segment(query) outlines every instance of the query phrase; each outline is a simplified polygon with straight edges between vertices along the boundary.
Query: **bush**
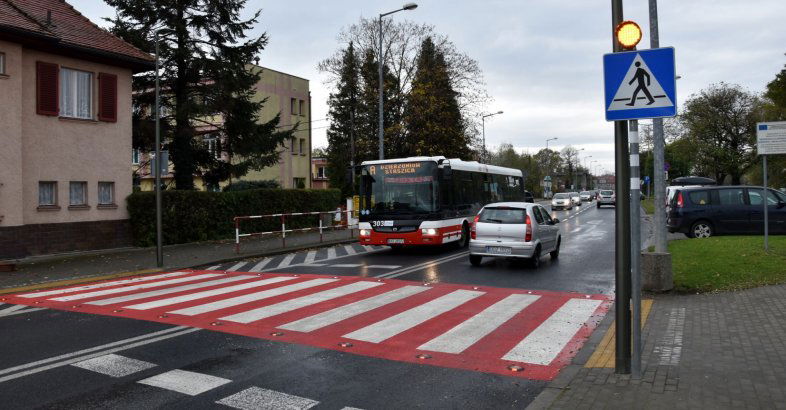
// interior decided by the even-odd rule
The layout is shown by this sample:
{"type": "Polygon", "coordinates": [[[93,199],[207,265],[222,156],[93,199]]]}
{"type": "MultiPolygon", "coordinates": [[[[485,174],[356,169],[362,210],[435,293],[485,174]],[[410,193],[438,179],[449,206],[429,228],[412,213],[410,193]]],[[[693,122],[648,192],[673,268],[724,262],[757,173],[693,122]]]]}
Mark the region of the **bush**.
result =
{"type": "Polygon", "coordinates": [[[279,183],[275,180],[260,180],[250,181],[240,180],[224,187],[222,191],[238,191],[256,189],[271,189],[280,188],[279,183]]]}
{"type": "MultiPolygon", "coordinates": [[[[173,244],[230,238],[234,236],[234,216],[262,215],[292,212],[333,211],[340,203],[340,190],[262,189],[250,190],[222,192],[188,191],[162,191],[162,208],[164,244],[173,244]]],[[[127,202],[134,244],[138,246],[152,246],[156,243],[155,222],[155,192],[136,192],[127,197],[127,202]]],[[[259,232],[281,229],[280,220],[273,217],[242,222],[241,232],[259,232]]],[[[287,218],[287,228],[317,226],[317,216],[303,216],[287,218]]]]}

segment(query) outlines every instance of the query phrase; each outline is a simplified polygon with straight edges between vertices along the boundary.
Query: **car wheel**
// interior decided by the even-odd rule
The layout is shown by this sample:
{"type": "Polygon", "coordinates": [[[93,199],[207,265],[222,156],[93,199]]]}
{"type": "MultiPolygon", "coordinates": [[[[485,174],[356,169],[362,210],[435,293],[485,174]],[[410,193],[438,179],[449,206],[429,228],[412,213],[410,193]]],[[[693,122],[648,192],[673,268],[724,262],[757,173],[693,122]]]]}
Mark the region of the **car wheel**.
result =
{"type": "Polygon", "coordinates": [[[538,269],[540,265],[541,251],[541,249],[539,245],[535,250],[532,257],[530,258],[529,263],[530,267],[533,269],[538,269]]]}
{"type": "Polygon", "coordinates": [[[556,247],[550,254],[551,259],[554,260],[558,259],[559,255],[561,242],[561,238],[558,238],[556,247]]]}
{"type": "Polygon", "coordinates": [[[597,208],[600,209],[601,207],[601,205],[599,201],[597,204],[597,208]]]}
{"type": "Polygon", "coordinates": [[[711,237],[713,233],[713,229],[710,223],[706,221],[696,221],[692,226],[688,235],[692,238],[706,238],[711,237]]]}
{"type": "Polygon", "coordinates": [[[482,256],[478,255],[470,255],[469,257],[470,263],[474,266],[480,266],[482,261],[482,256]]]}

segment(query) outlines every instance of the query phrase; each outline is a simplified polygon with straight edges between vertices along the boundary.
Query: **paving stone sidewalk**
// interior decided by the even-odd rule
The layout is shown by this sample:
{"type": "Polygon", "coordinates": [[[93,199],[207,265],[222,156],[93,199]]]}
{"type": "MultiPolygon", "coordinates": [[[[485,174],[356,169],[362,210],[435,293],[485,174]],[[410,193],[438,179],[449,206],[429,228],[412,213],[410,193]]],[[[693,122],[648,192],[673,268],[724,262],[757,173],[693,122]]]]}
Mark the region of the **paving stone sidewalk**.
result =
{"type": "Polygon", "coordinates": [[[735,292],[695,295],[666,295],[656,296],[652,311],[643,332],[642,377],[639,381],[625,375],[616,375],[613,369],[583,367],[613,317],[613,312],[609,313],[604,323],[571,365],[531,404],[529,408],[578,409],[752,409],[766,408],[786,409],[786,285],[776,285],[735,292]]]}

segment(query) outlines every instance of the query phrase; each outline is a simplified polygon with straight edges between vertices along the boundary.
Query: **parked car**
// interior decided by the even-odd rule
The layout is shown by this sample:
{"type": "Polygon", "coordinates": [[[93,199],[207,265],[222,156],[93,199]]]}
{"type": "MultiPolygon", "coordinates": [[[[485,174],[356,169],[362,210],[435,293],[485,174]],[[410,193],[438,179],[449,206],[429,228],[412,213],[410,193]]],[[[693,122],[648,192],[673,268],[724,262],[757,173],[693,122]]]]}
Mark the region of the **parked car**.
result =
{"type": "Polygon", "coordinates": [[[535,202],[534,197],[534,195],[530,192],[525,190],[524,193],[524,202],[530,203],[534,203],[535,202]]]}
{"type": "Polygon", "coordinates": [[[564,209],[569,210],[573,208],[573,203],[569,194],[567,193],[558,193],[553,196],[551,203],[552,210],[562,210],[564,209]]]}
{"type": "Polygon", "coordinates": [[[572,192],[570,193],[569,193],[573,204],[579,206],[583,205],[582,204],[581,198],[579,193],[577,192],[572,192]]]}
{"type": "Polygon", "coordinates": [[[603,205],[607,205],[616,206],[616,198],[615,194],[613,190],[600,190],[599,192],[598,199],[596,204],[597,208],[601,208],[603,205]]]}
{"type": "MultiPolygon", "coordinates": [[[[677,187],[667,213],[667,225],[670,232],[681,232],[692,238],[704,238],[716,235],[729,234],[763,234],[763,215],[764,197],[762,187],[748,186],[704,186],[702,187],[677,187]]],[[[768,203],[769,232],[775,234],[786,234],[786,195],[773,189],[768,189],[767,199],[768,203]]]]}
{"type": "Polygon", "coordinates": [[[557,218],[552,218],[547,210],[542,205],[520,202],[505,202],[486,205],[477,215],[471,228],[470,250],[469,261],[474,266],[479,266],[484,257],[496,257],[519,258],[527,259],[531,267],[537,268],[543,255],[548,253],[552,259],[558,259],[561,242],[561,235],[557,218]]]}
{"type": "Polygon", "coordinates": [[[591,202],[593,199],[593,197],[592,192],[588,191],[584,191],[580,192],[580,199],[583,201],[587,202],[591,202]]]}

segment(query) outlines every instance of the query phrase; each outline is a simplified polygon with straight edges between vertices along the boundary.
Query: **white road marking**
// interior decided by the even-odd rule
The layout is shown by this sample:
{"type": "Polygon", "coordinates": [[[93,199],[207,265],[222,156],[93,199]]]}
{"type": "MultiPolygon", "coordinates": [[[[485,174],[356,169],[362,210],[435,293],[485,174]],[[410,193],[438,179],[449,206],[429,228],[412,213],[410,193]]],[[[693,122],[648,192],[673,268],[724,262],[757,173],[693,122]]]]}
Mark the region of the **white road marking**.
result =
{"type": "Polygon", "coordinates": [[[49,299],[56,301],[67,301],[83,299],[101,296],[109,294],[128,292],[140,289],[163,286],[173,284],[217,277],[224,275],[218,274],[203,274],[199,275],[191,276],[188,277],[156,282],[146,283],[138,285],[116,288],[79,294],[49,299]]]}
{"type": "Polygon", "coordinates": [[[327,257],[323,260],[326,260],[335,259],[337,255],[336,254],[336,249],[333,247],[331,247],[327,249],[327,257]]]}
{"type": "Polygon", "coordinates": [[[305,410],[315,406],[320,403],[318,401],[261,388],[254,386],[215,402],[235,409],[246,410],[305,410]]]}
{"type": "Polygon", "coordinates": [[[214,376],[193,372],[177,369],[138,381],[138,383],[161,388],[192,396],[200,394],[231,382],[231,380],[214,376]]]}
{"type": "Polygon", "coordinates": [[[19,295],[19,297],[30,298],[34,298],[48,296],[58,294],[69,293],[107,287],[132,283],[172,277],[185,275],[192,272],[173,272],[164,274],[147,276],[109,282],[65,288],[19,295]]]}
{"type": "Polygon", "coordinates": [[[332,309],[321,313],[279,326],[280,329],[297,331],[302,332],[308,332],[328,326],[372,310],[411,296],[430,289],[429,287],[419,286],[405,286],[395,290],[332,309]]]}
{"type": "Polygon", "coordinates": [[[309,264],[303,264],[299,266],[317,267],[321,267],[326,266],[328,265],[324,263],[311,263],[309,264]]]}
{"type": "Polygon", "coordinates": [[[0,310],[0,316],[5,316],[17,311],[25,308],[29,306],[23,305],[10,305],[12,306],[0,310]]]}
{"type": "Polygon", "coordinates": [[[0,383],[29,375],[56,368],[103,355],[133,348],[198,331],[198,328],[187,328],[180,326],[168,329],[95,347],[29,363],[2,370],[0,370],[0,374],[4,374],[23,369],[28,369],[4,376],[0,378],[0,383]],[[141,340],[130,344],[123,344],[135,340],[141,340]],[[40,364],[50,363],[55,362],[50,364],[37,367],[40,364]],[[108,347],[120,345],[120,346],[102,350],[108,347]],[[97,353],[83,354],[99,350],[97,353]]]}
{"type": "Polygon", "coordinates": [[[485,292],[462,290],[457,290],[413,308],[345,335],[344,337],[356,340],[378,343],[416,326],[439,315],[455,308],[473,299],[485,294],[485,292]]]}
{"type": "MultiPolygon", "coordinates": [[[[35,312],[36,311],[45,310],[48,308],[28,308],[30,309],[16,310],[8,313],[4,313],[0,312],[0,317],[7,317],[24,314],[35,312]]],[[[28,306],[21,305],[19,306],[26,307],[28,306]]]]}
{"type": "Polygon", "coordinates": [[[368,265],[367,268],[372,269],[396,269],[401,268],[401,265],[368,265]]]}
{"type": "Polygon", "coordinates": [[[360,281],[336,288],[330,289],[305,296],[288,300],[283,302],[235,314],[220,319],[240,323],[249,323],[319,303],[383,285],[383,283],[375,282],[360,281]]]}
{"type": "Polygon", "coordinates": [[[468,251],[464,251],[457,254],[448,256],[425,262],[415,265],[406,267],[386,273],[374,276],[377,278],[393,278],[401,276],[424,269],[424,268],[431,267],[463,257],[466,257],[469,253],[468,251]]]}
{"type": "Polygon", "coordinates": [[[443,334],[422,345],[417,349],[459,354],[509,320],[540,297],[535,295],[513,294],[497,302],[443,334]]]}
{"type": "Polygon", "coordinates": [[[357,253],[356,251],[351,244],[347,245],[344,245],[344,249],[347,253],[349,255],[354,255],[357,253]]]}
{"type": "Polygon", "coordinates": [[[200,305],[190,307],[173,311],[168,313],[191,316],[222,309],[264,299],[309,288],[318,286],[337,281],[339,279],[314,279],[307,281],[253,293],[200,305]]]}
{"type": "Polygon", "coordinates": [[[353,268],[363,266],[362,264],[334,264],[330,266],[332,267],[341,268],[353,268]]]}
{"type": "Polygon", "coordinates": [[[247,271],[251,272],[261,272],[264,268],[266,266],[272,261],[272,258],[265,258],[259,262],[252,267],[247,271]]]}
{"type": "Polygon", "coordinates": [[[128,295],[105,299],[101,299],[88,302],[85,304],[103,306],[113,304],[163,295],[213,286],[255,278],[256,276],[240,275],[230,277],[209,281],[163,289],[140,293],[135,293],[128,295]]]}
{"type": "Polygon", "coordinates": [[[237,271],[242,267],[248,263],[249,262],[239,262],[227,269],[225,270],[230,271],[237,271]]]}
{"type": "Polygon", "coordinates": [[[375,250],[374,247],[366,245],[362,245],[363,249],[364,248],[366,252],[370,252],[374,250],[375,250]]]}
{"type": "Polygon", "coordinates": [[[217,270],[222,265],[216,265],[206,268],[206,270],[217,270]]]}
{"type": "Polygon", "coordinates": [[[602,302],[601,300],[585,299],[570,299],[528,335],[503,357],[504,360],[545,365],[550,364],[580,329],[584,323],[588,320],[602,302]]]}
{"type": "Polygon", "coordinates": [[[316,257],[317,251],[313,250],[311,251],[309,251],[306,256],[304,262],[305,264],[309,264],[314,262],[316,257]]]}
{"type": "Polygon", "coordinates": [[[286,256],[279,264],[277,267],[278,268],[288,267],[289,266],[296,255],[297,254],[292,253],[287,255],[286,256]]]}
{"type": "Polygon", "coordinates": [[[171,305],[214,296],[252,288],[257,287],[265,286],[277,283],[296,279],[296,277],[274,277],[222,288],[216,289],[190,294],[152,301],[123,307],[127,309],[144,310],[171,305]]]}
{"type": "Polygon", "coordinates": [[[132,374],[155,367],[156,364],[134,359],[119,355],[113,354],[108,354],[71,364],[73,366],[117,378],[126,376],[132,374]]]}

